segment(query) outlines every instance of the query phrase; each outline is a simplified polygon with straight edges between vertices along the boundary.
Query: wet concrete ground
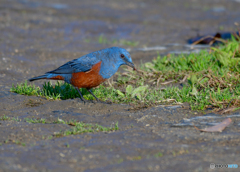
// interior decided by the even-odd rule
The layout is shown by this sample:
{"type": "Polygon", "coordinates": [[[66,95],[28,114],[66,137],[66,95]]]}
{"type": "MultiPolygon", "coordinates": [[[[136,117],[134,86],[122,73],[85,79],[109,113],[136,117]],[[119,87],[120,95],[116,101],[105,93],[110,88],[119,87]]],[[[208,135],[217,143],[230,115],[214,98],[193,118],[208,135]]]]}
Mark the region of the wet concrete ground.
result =
{"type": "MultiPolygon", "coordinates": [[[[95,50],[112,46],[112,44],[98,44],[98,38],[102,33],[108,40],[121,39],[140,42],[136,47],[118,45],[130,49],[133,60],[137,65],[141,62],[149,61],[157,55],[156,49],[162,54],[183,51],[198,51],[199,47],[192,49],[186,45],[186,39],[202,34],[214,33],[220,31],[235,31],[234,21],[240,23],[240,3],[236,1],[210,1],[206,0],[198,1],[183,0],[169,1],[89,1],[30,1],[26,0],[12,1],[0,0],[0,50],[1,54],[0,63],[0,116],[18,117],[19,119],[30,118],[42,118],[52,121],[59,119],[68,120],[75,120],[108,126],[119,123],[119,131],[107,133],[102,132],[47,139],[55,133],[72,127],[64,124],[31,124],[21,121],[0,121],[1,144],[0,149],[0,171],[104,171],[226,171],[230,169],[210,169],[210,163],[221,164],[240,164],[239,129],[240,129],[239,112],[221,115],[213,114],[206,114],[206,118],[196,119],[195,116],[203,116],[203,113],[193,112],[186,106],[163,107],[161,106],[132,112],[129,105],[112,105],[93,103],[83,104],[77,99],[72,100],[52,101],[39,97],[29,97],[9,92],[11,85],[23,82],[27,79],[55,68],[68,61],[95,50]],[[221,133],[202,133],[198,131],[189,124],[183,123],[185,118],[191,119],[195,125],[203,128],[221,121],[229,115],[234,122],[221,133]],[[155,47],[154,51],[146,51],[145,47],[155,47]],[[29,101],[36,102],[36,106],[29,106],[29,101]],[[173,124],[181,124],[177,127],[173,124]],[[22,144],[16,144],[17,140],[22,144]]],[[[36,81],[35,85],[42,85],[45,81],[36,81]]],[[[239,169],[231,169],[231,171],[239,171],[239,169]]]]}

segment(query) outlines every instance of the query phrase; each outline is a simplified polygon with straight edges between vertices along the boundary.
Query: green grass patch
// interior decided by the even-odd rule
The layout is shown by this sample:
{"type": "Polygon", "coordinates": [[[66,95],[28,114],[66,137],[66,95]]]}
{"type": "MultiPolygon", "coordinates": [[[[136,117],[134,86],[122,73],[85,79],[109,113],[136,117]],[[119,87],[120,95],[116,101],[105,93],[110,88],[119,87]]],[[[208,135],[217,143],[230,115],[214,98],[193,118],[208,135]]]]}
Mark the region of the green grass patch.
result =
{"type": "Polygon", "coordinates": [[[31,96],[32,95],[38,96],[40,91],[40,88],[35,86],[36,85],[28,85],[27,81],[24,82],[26,83],[17,84],[16,86],[12,85],[12,88],[9,90],[12,92],[18,93],[19,94],[31,96]]]}
{"type": "MultiPolygon", "coordinates": [[[[25,121],[25,122],[34,124],[38,123],[45,124],[66,124],[72,126],[72,128],[68,130],[56,133],[54,135],[58,137],[63,136],[73,135],[78,134],[88,133],[103,132],[108,132],[115,131],[119,130],[118,122],[115,123],[115,125],[111,125],[110,127],[106,127],[96,124],[87,123],[81,122],[74,120],[67,121],[60,119],[59,119],[55,121],[47,121],[47,120],[42,118],[38,119],[30,118],[24,118],[22,121],[25,121]]],[[[0,118],[0,121],[8,120],[15,121],[21,121],[18,118],[10,117],[4,115],[4,116],[0,118]]],[[[49,136],[48,139],[52,139],[52,136],[49,136]]],[[[45,138],[43,135],[43,139],[45,138]]]]}
{"type": "Polygon", "coordinates": [[[163,155],[163,153],[161,152],[159,152],[153,155],[157,158],[164,156],[163,155]]]}
{"type": "MultiPolygon", "coordinates": [[[[58,121],[49,122],[44,119],[33,119],[25,118],[25,121],[29,123],[40,123],[47,124],[45,123],[52,124],[66,124],[72,126],[72,128],[68,130],[60,132],[54,134],[56,137],[72,135],[87,133],[102,132],[107,132],[119,130],[118,123],[118,122],[113,126],[108,127],[104,127],[100,125],[96,124],[85,123],[72,120],[68,121],[65,121],[61,119],[56,120],[58,121]]],[[[51,135],[48,139],[52,139],[51,135]]]]}
{"type": "MultiPolygon", "coordinates": [[[[46,124],[47,123],[46,119],[40,118],[42,119],[35,119],[29,118],[25,118],[25,121],[29,123],[39,123],[46,124]]],[[[49,123],[50,123],[50,122],[49,121],[49,123]]]]}
{"type": "Polygon", "coordinates": [[[22,120],[18,119],[18,116],[17,118],[13,117],[9,117],[5,115],[1,117],[0,116],[0,121],[9,121],[9,120],[18,122],[22,120]]]}
{"type": "MultiPolygon", "coordinates": [[[[27,83],[27,81],[23,82],[25,83],[17,84],[16,87],[13,83],[11,90],[9,91],[24,95],[32,96],[32,95],[45,97],[48,99],[55,99],[53,100],[61,99],[63,100],[68,99],[79,98],[80,96],[78,92],[72,85],[62,82],[57,82],[57,84],[53,86],[51,82],[45,82],[41,90],[40,87],[36,87],[35,85],[31,85],[27,83]]],[[[112,96],[113,96],[117,95],[117,91],[113,88],[107,87],[107,88],[101,85],[98,89],[93,89],[93,92],[96,96],[101,98],[102,100],[106,100],[112,96]]],[[[82,88],[79,89],[82,93],[85,99],[90,100],[94,100],[94,98],[86,89],[82,88]]]]}
{"type": "MultiPolygon", "coordinates": [[[[123,39],[118,40],[116,39],[111,39],[111,40],[107,38],[103,35],[100,35],[97,40],[99,44],[110,44],[115,46],[120,45],[132,46],[133,47],[137,46],[140,43],[136,41],[131,41],[123,39]]],[[[92,42],[96,42],[95,40],[87,39],[85,39],[85,42],[88,43],[92,42]]]]}
{"type": "MultiPolygon", "coordinates": [[[[233,38],[232,40],[219,47],[214,47],[209,51],[204,50],[199,53],[176,55],[169,55],[162,57],[159,55],[151,62],[146,63],[141,66],[138,72],[130,70],[118,75],[118,79],[111,84],[111,86],[106,83],[92,90],[96,96],[104,101],[109,100],[115,103],[125,103],[150,105],[161,104],[176,104],[188,102],[193,110],[204,110],[207,108],[218,110],[230,107],[240,108],[240,77],[239,73],[240,67],[240,42],[233,38]]],[[[25,83],[14,86],[13,84],[11,91],[21,94],[43,96],[52,99],[66,99],[79,97],[78,93],[75,88],[68,84],[59,82],[55,85],[53,85],[49,82],[45,83],[42,89],[33,85],[28,85],[26,81],[25,83]]],[[[94,100],[94,97],[84,89],[80,89],[85,99],[90,100],[94,100]]]]}
{"type": "Polygon", "coordinates": [[[55,136],[64,136],[80,134],[87,133],[103,132],[107,132],[119,130],[118,123],[118,122],[113,126],[108,127],[104,127],[100,125],[96,124],[92,124],[80,122],[78,122],[74,121],[76,122],[70,122],[69,124],[75,127],[71,128],[73,129],[68,130],[55,134],[55,136]]]}

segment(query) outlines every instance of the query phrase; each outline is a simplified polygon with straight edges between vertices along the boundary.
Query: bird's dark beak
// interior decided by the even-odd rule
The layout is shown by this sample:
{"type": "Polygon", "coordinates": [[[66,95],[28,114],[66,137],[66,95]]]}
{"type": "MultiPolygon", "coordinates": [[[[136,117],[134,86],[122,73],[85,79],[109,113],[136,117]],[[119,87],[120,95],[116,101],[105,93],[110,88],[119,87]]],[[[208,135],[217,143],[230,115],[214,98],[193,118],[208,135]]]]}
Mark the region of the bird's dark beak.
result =
{"type": "Polygon", "coordinates": [[[126,62],[127,65],[133,68],[133,70],[137,70],[136,69],[133,63],[129,62],[126,62]]]}

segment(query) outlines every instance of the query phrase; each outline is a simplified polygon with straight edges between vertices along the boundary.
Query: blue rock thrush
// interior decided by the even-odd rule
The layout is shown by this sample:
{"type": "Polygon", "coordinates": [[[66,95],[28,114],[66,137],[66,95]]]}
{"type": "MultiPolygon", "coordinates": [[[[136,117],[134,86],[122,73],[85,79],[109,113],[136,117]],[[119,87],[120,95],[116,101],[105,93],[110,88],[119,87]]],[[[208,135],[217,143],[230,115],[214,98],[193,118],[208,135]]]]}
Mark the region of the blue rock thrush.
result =
{"type": "Polygon", "coordinates": [[[105,49],[99,50],[83,56],[77,59],[70,61],[56,69],[48,72],[43,75],[29,79],[31,81],[42,79],[63,80],[68,83],[73,85],[76,88],[80,95],[81,101],[85,101],[79,89],[80,88],[85,88],[95,97],[98,102],[100,100],[94,95],[90,89],[99,85],[115,74],[121,65],[127,65],[131,67],[136,70],[130,55],[128,51],[122,48],[116,47],[112,47],[105,49]]]}

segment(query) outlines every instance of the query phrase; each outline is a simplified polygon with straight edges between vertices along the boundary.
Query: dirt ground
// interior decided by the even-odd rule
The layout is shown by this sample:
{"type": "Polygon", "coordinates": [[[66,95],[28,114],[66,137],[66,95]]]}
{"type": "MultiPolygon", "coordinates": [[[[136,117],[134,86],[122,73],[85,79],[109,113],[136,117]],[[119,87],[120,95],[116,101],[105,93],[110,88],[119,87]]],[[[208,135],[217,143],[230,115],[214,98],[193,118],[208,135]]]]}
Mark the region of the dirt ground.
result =
{"type": "MultiPolygon", "coordinates": [[[[0,117],[5,115],[23,120],[21,121],[0,121],[0,171],[76,171],[83,172],[164,171],[173,171],[177,172],[188,171],[200,172],[205,171],[238,171],[240,169],[210,168],[210,163],[221,164],[240,164],[240,149],[239,142],[240,116],[239,112],[221,115],[217,114],[206,114],[190,111],[188,105],[174,106],[160,106],[136,111],[132,111],[130,105],[125,105],[94,103],[83,103],[78,99],[52,101],[41,97],[19,95],[9,91],[12,84],[21,83],[27,79],[54,69],[68,61],[90,52],[104,48],[111,47],[111,43],[102,44],[97,41],[101,34],[109,40],[122,39],[140,42],[136,47],[118,45],[130,50],[134,62],[138,65],[142,62],[149,61],[157,55],[157,50],[160,54],[196,51],[203,47],[192,48],[185,43],[187,39],[200,35],[212,33],[237,30],[234,22],[240,23],[240,3],[236,0],[216,0],[212,1],[206,0],[197,1],[193,0],[149,1],[137,0],[127,1],[99,0],[85,1],[43,0],[39,1],[21,0],[0,0],[0,117]],[[119,122],[119,130],[114,132],[107,132],[89,133],[56,138],[52,135],[56,132],[63,131],[72,127],[65,124],[31,124],[22,121],[26,118],[43,118],[50,121],[61,119],[66,120],[75,120],[102,125],[108,127],[119,122]],[[210,126],[221,121],[228,116],[234,121],[221,133],[203,133],[195,129],[192,124],[202,128],[210,126]],[[145,47],[155,47],[155,51],[146,51],[145,47]],[[34,106],[29,106],[29,102],[34,102],[34,106]],[[16,144],[17,140],[22,144],[16,144]],[[191,123],[186,122],[189,118],[191,123]]],[[[45,81],[38,81],[34,84],[41,86],[45,81]]]]}

